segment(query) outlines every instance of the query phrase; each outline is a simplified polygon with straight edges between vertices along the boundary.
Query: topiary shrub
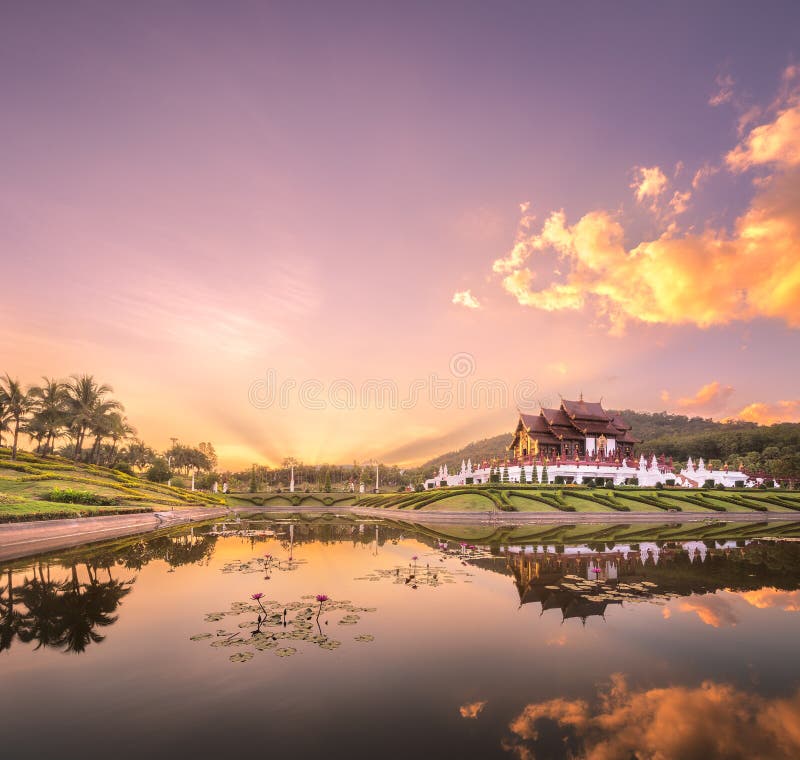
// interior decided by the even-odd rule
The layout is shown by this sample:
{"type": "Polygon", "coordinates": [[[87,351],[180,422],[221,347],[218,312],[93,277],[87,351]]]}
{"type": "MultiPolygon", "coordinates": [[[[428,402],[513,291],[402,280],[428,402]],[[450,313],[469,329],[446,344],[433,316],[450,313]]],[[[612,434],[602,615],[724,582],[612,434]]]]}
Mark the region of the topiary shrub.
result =
{"type": "Polygon", "coordinates": [[[665,480],[665,485],[669,487],[674,487],[676,484],[676,480],[673,478],[669,478],[665,480]]]}
{"type": "Polygon", "coordinates": [[[660,482],[656,482],[655,487],[656,490],[661,490],[664,488],[664,484],[663,484],[660,482]]]}

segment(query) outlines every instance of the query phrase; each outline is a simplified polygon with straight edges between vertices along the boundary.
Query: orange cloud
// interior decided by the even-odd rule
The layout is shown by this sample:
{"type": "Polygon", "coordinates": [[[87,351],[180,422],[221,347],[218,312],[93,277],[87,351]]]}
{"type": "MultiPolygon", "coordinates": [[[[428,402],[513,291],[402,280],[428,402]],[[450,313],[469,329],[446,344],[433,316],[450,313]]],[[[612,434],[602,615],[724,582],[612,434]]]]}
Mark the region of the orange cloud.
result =
{"type": "Polygon", "coordinates": [[[471,290],[468,289],[464,291],[457,292],[453,295],[452,302],[454,304],[461,305],[471,309],[478,309],[481,305],[477,298],[471,294],[471,290]]]}
{"type": "MultiPolygon", "coordinates": [[[[634,247],[625,246],[626,232],[617,215],[603,210],[591,211],[570,226],[563,210],[551,212],[537,233],[526,205],[512,250],[493,264],[493,271],[504,275],[503,286],[521,304],[548,311],[580,310],[591,301],[595,311],[609,320],[613,332],[621,334],[629,321],[657,324],[691,324],[702,328],[758,318],[778,318],[793,327],[800,327],[800,95],[782,94],[772,122],[753,128],[727,158],[728,167],[738,172],[753,166],[770,165],[774,173],[760,179],[748,208],[736,219],[731,232],[707,226],[703,232],[679,234],[674,219],[688,204],[690,191],[674,193],[670,202],[671,213],[661,216],[666,228],[656,239],[642,241],[634,247]],[[536,274],[529,262],[537,253],[554,250],[561,261],[558,278],[534,288],[536,274]]],[[[654,206],[669,183],[659,167],[639,168],[633,185],[638,202],[652,199],[654,206]]],[[[693,177],[695,186],[716,170],[706,165],[693,177]]]]}
{"type": "Polygon", "coordinates": [[[800,691],[790,698],[766,698],[736,689],[732,686],[708,681],[696,688],[674,687],[636,691],[630,689],[622,675],[613,675],[610,686],[598,695],[597,706],[590,706],[587,701],[558,699],[529,704],[510,724],[511,735],[502,742],[504,748],[523,760],[540,756],[539,731],[547,723],[553,724],[561,734],[567,756],[591,760],[612,760],[634,756],[643,760],[702,757],[708,760],[743,760],[754,757],[789,758],[800,756],[800,691]]]}
{"type": "Polygon", "coordinates": [[[785,591],[766,587],[753,591],[740,593],[739,596],[749,604],[759,609],[778,608],[788,612],[800,612],[800,591],[785,591]]]}
{"type": "Polygon", "coordinates": [[[719,168],[706,163],[698,169],[695,173],[692,180],[692,188],[696,190],[700,185],[718,172],[719,168]]]}
{"type": "Polygon", "coordinates": [[[779,112],[773,121],[753,128],[741,143],[726,155],[726,163],[733,171],[741,172],[758,165],[775,164],[791,167],[800,165],[800,102],[779,112]]]}
{"type": "Polygon", "coordinates": [[[733,97],[734,92],[733,88],[735,83],[733,77],[728,74],[719,74],[715,80],[717,87],[715,94],[710,97],[708,102],[712,107],[716,107],[730,101],[733,97]]]}
{"type": "Polygon", "coordinates": [[[736,614],[729,600],[723,597],[712,595],[693,597],[685,601],[680,602],[677,607],[679,611],[695,613],[702,622],[715,628],[726,627],[733,627],[739,622],[739,618],[736,614]]]}
{"type": "Polygon", "coordinates": [[[672,198],[669,202],[670,209],[674,215],[682,214],[688,208],[692,193],[689,191],[682,192],[678,191],[675,191],[672,198]]]}
{"type": "Polygon", "coordinates": [[[773,403],[754,402],[745,407],[731,417],[731,419],[754,422],[759,424],[768,425],[780,422],[800,422],[800,399],[796,400],[784,400],[773,403]]]}
{"type": "Polygon", "coordinates": [[[636,176],[630,186],[635,192],[636,199],[640,203],[645,202],[648,198],[653,200],[653,209],[655,206],[655,201],[667,187],[668,181],[666,176],[659,166],[651,167],[637,167],[635,170],[636,176]]]}
{"type": "Polygon", "coordinates": [[[681,409],[690,410],[699,410],[697,409],[709,410],[713,408],[718,408],[724,404],[734,391],[733,387],[729,385],[724,386],[718,381],[713,381],[700,388],[694,396],[678,398],[677,404],[681,409]]]}
{"type": "Polygon", "coordinates": [[[467,719],[476,719],[485,707],[488,702],[486,699],[482,701],[477,701],[465,704],[459,707],[460,716],[467,719]]]}
{"type": "Polygon", "coordinates": [[[600,313],[608,316],[618,333],[628,321],[665,324],[693,324],[701,328],[760,317],[779,318],[794,327],[800,327],[800,171],[794,170],[774,179],[758,191],[749,208],[736,222],[733,235],[711,229],[699,234],[674,235],[671,231],[628,250],[624,245],[625,229],[608,211],[592,211],[570,226],[563,211],[552,212],[540,231],[518,241],[507,257],[494,261],[494,272],[506,273],[502,286],[522,304],[548,311],[578,310],[593,298],[600,313]],[[533,290],[534,273],[526,264],[531,255],[543,249],[553,249],[568,265],[564,279],[533,290]]]}

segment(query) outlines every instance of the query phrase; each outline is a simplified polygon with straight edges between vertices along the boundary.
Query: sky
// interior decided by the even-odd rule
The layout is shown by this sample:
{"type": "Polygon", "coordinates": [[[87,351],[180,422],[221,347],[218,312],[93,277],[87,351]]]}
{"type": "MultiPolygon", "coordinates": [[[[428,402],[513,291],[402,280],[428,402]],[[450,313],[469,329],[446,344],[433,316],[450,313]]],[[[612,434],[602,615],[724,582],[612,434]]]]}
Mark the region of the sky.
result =
{"type": "Polygon", "coordinates": [[[596,3],[19,2],[0,0],[0,369],[29,383],[86,372],[111,385],[141,437],[155,447],[211,440],[224,467],[273,464],[290,455],[308,462],[382,461],[407,465],[515,426],[516,409],[558,404],[559,397],[602,399],[605,406],[759,421],[800,420],[800,7],[796,2],[596,3]]]}

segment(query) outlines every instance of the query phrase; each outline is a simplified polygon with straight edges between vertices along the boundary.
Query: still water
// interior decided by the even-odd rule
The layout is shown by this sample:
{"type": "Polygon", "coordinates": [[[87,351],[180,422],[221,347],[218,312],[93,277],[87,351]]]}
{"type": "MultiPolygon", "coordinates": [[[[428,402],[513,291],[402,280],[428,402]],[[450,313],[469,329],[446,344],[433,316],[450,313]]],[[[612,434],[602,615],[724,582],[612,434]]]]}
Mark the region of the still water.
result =
{"type": "Polygon", "coordinates": [[[481,758],[800,758],[800,542],[800,525],[697,523],[684,525],[486,526],[425,527],[327,516],[280,518],[266,515],[235,523],[217,523],[22,560],[0,567],[0,714],[4,728],[0,757],[17,758],[428,757],[481,758]]]}

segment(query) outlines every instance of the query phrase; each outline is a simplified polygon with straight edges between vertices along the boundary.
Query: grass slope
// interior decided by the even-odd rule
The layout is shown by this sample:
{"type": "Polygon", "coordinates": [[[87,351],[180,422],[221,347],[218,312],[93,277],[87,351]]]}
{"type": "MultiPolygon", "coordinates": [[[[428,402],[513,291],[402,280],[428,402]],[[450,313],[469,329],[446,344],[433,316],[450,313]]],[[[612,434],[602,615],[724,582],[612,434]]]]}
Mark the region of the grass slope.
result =
{"type": "Polygon", "coordinates": [[[8,522],[153,511],[184,506],[217,506],[226,504],[222,497],[154,483],[110,469],[94,465],[76,464],[69,460],[58,457],[40,457],[24,452],[19,452],[17,461],[11,461],[8,449],[0,449],[0,522],[8,522]]]}

